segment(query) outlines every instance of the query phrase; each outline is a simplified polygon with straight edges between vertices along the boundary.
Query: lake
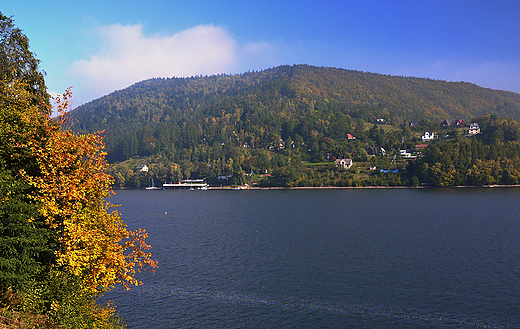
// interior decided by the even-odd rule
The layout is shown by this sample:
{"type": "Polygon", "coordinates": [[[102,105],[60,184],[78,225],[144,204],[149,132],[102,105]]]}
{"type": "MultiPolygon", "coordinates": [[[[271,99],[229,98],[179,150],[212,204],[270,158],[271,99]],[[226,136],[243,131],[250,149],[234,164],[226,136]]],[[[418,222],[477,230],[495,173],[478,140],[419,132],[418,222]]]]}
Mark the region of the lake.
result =
{"type": "Polygon", "coordinates": [[[431,188],[425,189],[323,189],[234,191],[230,190],[122,190],[110,199],[113,204],[121,204],[119,210],[131,229],[142,227],[148,231],[154,260],[160,261],[156,274],[145,273],[139,276],[145,285],[126,291],[117,287],[102,299],[111,299],[130,328],[466,328],[520,328],[520,188],[431,188]]]}

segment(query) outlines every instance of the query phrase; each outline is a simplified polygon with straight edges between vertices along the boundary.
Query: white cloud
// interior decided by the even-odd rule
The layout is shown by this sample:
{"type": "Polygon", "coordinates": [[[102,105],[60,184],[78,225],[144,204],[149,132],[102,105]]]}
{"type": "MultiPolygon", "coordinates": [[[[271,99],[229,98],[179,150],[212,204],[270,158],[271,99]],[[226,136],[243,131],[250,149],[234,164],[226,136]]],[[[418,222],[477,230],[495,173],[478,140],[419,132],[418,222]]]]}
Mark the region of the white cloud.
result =
{"type": "Polygon", "coordinates": [[[101,42],[100,50],[89,58],[76,61],[69,67],[69,73],[79,78],[75,86],[75,95],[85,101],[107,94],[115,90],[124,88],[136,82],[153,77],[192,76],[201,74],[206,75],[229,72],[236,66],[238,47],[235,41],[225,29],[209,25],[203,25],[188,29],[170,36],[144,36],[141,25],[126,26],[118,25],[112,25],[98,29],[101,42]]]}

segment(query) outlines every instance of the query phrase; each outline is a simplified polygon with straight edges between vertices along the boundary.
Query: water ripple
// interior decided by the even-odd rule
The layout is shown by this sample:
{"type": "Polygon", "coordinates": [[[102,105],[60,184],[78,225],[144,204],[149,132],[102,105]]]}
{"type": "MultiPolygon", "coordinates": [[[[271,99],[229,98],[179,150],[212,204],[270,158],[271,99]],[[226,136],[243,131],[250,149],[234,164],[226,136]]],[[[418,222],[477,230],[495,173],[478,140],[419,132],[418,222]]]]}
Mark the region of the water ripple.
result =
{"type": "Polygon", "coordinates": [[[429,310],[416,308],[404,308],[400,309],[374,305],[345,301],[340,302],[336,301],[316,300],[283,295],[273,296],[265,296],[238,291],[213,290],[200,287],[144,287],[139,289],[138,294],[155,295],[154,298],[159,298],[163,302],[175,300],[189,300],[201,302],[221,303],[235,305],[241,307],[255,308],[261,306],[280,311],[303,312],[322,312],[347,317],[356,317],[368,320],[396,320],[402,324],[406,323],[427,326],[458,328],[484,328],[488,329],[503,328],[520,328],[520,323],[513,319],[491,318],[482,318],[477,314],[471,315],[437,312],[429,310]]]}

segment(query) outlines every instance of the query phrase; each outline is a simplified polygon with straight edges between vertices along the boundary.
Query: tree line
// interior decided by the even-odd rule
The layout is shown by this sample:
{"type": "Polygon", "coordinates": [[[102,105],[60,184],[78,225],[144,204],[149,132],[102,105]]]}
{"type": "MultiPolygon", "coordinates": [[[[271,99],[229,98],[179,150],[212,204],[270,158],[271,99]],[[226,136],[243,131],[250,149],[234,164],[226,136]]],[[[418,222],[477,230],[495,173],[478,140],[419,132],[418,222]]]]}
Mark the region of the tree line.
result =
{"type": "Polygon", "coordinates": [[[107,170],[115,179],[115,187],[142,187],[150,185],[152,178],[157,186],[164,182],[176,182],[191,178],[205,178],[210,185],[217,186],[248,184],[261,187],[276,186],[294,187],[303,186],[414,186],[422,185],[443,186],[468,185],[518,184],[518,165],[520,126],[519,121],[494,115],[487,115],[470,120],[480,125],[482,133],[474,136],[468,136],[468,127],[445,126],[441,127],[439,122],[430,122],[423,120],[420,124],[410,127],[409,123],[404,122],[399,126],[368,124],[361,120],[350,120],[354,139],[343,136],[333,138],[314,130],[309,139],[281,139],[267,148],[250,146],[246,147],[241,143],[221,144],[201,144],[190,148],[174,147],[167,152],[161,152],[144,157],[137,157],[111,165],[107,170]],[[353,159],[354,165],[349,170],[336,166],[335,159],[353,159]],[[421,135],[426,131],[434,131],[438,138],[427,142],[421,141],[421,135]],[[144,163],[149,170],[144,172],[139,169],[144,163]],[[425,143],[427,147],[416,149],[417,145],[425,143]],[[380,172],[384,170],[398,169],[397,172],[380,172]],[[411,154],[406,157],[402,152],[411,154]]]}

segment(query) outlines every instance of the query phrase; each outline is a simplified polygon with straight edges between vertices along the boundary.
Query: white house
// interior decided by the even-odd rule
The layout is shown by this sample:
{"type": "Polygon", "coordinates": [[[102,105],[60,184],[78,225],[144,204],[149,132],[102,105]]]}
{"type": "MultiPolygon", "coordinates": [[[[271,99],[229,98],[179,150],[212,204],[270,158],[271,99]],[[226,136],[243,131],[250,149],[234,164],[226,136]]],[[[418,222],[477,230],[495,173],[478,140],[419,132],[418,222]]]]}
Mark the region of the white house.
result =
{"type": "Polygon", "coordinates": [[[349,170],[351,167],[353,162],[352,159],[336,159],[335,161],[335,165],[344,169],[345,169],[349,170]]]}
{"type": "Polygon", "coordinates": [[[144,172],[148,172],[148,166],[146,165],[139,165],[136,169],[139,171],[144,172]]]}
{"type": "Polygon", "coordinates": [[[478,123],[470,123],[469,130],[469,134],[471,135],[475,135],[480,133],[480,127],[478,123]]]}
{"type": "Polygon", "coordinates": [[[407,158],[411,158],[411,153],[409,152],[406,151],[408,150],[404,150],[400,149],[400,153],[401,157],[407,158]]]}
{"type": "Polygon", "coordinates": [[[433,140],[435,138],[435,134],[433,132],[429,133],[431,132],[425,132],[423,136],[421,136],[421,138],[423,141],[426,140],[433,140]]]}

